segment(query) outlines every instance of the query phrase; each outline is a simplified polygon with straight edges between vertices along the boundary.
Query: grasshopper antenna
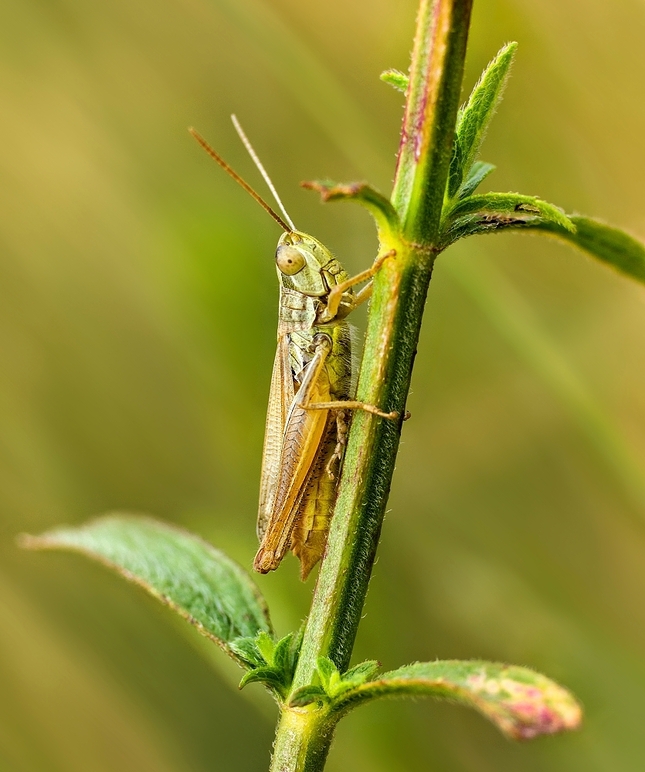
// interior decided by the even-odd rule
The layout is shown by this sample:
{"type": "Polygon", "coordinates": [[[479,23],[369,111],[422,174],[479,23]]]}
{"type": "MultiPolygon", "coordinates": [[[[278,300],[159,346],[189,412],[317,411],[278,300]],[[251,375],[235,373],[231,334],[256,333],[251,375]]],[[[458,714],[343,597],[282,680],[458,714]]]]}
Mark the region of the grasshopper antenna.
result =
{"type": "Polygon", "coordinates": [[[190,127],[188,131],[201,146],[224,170],[233,179],[262,206],[265,210],[280,226],[285,232],[290,233],[296,230],[287,215],[288,225],[264,200],[249,184],[234,171],[194,128],[190,127]]]}
{"type": "Polygon", "coordinates": [[[264,167],[234,113],[231,117],[233,124],[241,140],[264,179],[267,184],[285,219],[291,227],[292,232],[296,230],[295,226],[285,208],[270,177],[264,167]]]}

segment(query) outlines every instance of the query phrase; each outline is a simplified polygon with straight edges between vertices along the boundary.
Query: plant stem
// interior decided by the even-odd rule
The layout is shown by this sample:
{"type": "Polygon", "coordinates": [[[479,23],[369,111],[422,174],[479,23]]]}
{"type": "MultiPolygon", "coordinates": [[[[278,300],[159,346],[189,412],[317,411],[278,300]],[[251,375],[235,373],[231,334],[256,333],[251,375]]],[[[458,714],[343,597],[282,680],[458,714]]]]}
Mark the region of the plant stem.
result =
{"type": "Polygon", "coordinates": [[[276,734],[271,772],[320,772],[324,769],[336,722],[329,718],[326,711],[309,706],[305,708],[285,708],[281,713],[276,734]]]}
{"type": "Polygon", "coordinates": [[[439,228],[444,195],[452,151],[456,118],[460,96],[472,4],[473,0],[436,0],[431,6],[431,0],[421,0],[418,17],[410,73],[410,79],[392,197],[392,202],[403,223],[403,234],[408,241],[430,245],[435,243],[439,228]]]}
{"type": "MultiPolygon", "coordinates": [[[[435,247],[451,154],[462,77],[472,0],[422,0],[419,10],[406,108],[392,200],[402,223],[401,232],[382,237],[382,251],[396,250],[396,257],[385,262],[375,280],[356,398],[403,416],[433,262],[438,251],[435,247]]],[[[358,410],[353,418],[326,553],[322,562],[292,689],[313,683],[318,657],[329,656],[342,672],[348,667],[374,561],[399,444],[401,423],[378,418],[358,410]]],[[[322,709],[312,709],[305,715],[285,709],[278,727],[272,766],[274,772],[315,772],[322,769],[333,731],[322,709]]]]}
{"type": "MultiPolygon", "coordinates": [[[[357,411],[354,416],[325,557],[320,571],[294,680],[294,689],[312,682],[319,656],[329,656],[342,672],[348,667],[369,581],[388,495],[400,434],[400,424],[357,411]]],[[[361,401],[377,405],[386,411],[397,410],[403,415],[421,318],[434,257],[430,251],[421,252],[411,249],[399,239],[382,247],[397,250],[396,258],[385,262],[375,283],[357,395],[361,401]]]]}

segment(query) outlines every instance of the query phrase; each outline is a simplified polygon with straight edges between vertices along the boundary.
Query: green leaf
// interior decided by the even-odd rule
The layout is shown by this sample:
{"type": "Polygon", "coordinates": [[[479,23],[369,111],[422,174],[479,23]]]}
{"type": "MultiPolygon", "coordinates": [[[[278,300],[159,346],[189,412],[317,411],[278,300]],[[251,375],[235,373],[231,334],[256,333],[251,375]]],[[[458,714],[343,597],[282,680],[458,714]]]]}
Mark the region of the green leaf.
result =
{"type": "Polygon", "coordinates": [[[443,249],[458,239],[476,234],[493,232],[504,229],[534,227],[538,224],[554,223],[559,231],[575,231],[575,225],[561,209],[538,198],[512,193],[489,193],[470,196],[455,203],[445,216],[442,228],[441,243],[443,249]]]}
{"type": "Polygon", "coordinates": [[[289,655],[289,651],[294,633],[290,633],[279,641],[275,646],[273,654],[273,664],[276,669],[283,671],[288,669],[291,660],[289,655]]]}
{"type": "Polygon", "coordinates": [[[464,168],[464,149],[461,144],[458,134],[455,132],[453,143],[446,190],[444,196],[444,209],[457,197],[463,182],[465,174],[469,171],[464,168]]]}
{"type": "Polygon", "coordinates": [[[236,639],[256,636],[261,630],[268,635],[271,626],[266,605],[257,588],[245,571],[224,554],[195,535],[145,516],[120,514],[104,516],[79,527],[61,527],[36,537],[23,535],[20,545],[33,550],[70,550],[82,553],[114,569],[125,578],[142,587],[159,600],[172,608],[194,625],[201,633],[221,646],[236,658],[243,659],[230,644],[236,639]]]}
{"type": "Polygon", "coordinates": [[[338,200],[353,201],[358,203],[368,210],[374,218],[380,232],[384,231],[386,236],[399,231],[399,221],[398,216],[391,202],[382,194],[364,182],[346,183],[337,183],[330,181],[305,181],[300,184],[303,188],[319,192],[324,203],[338,200]]]}
{"type": "Polygon", "coordinates": [[[266,661],[257,646],[255,638],[245,637],[233,639],[228,645],[232,652],[245,664],[252,668],[262,667],[267,665],[266,661]]]}
{"type": "Polygon", "coordinates": [[[376,674],[380,666],[379,662],[375,660],[369,660],[358,664],[344,673],[342,677],[344,682],[349,684],[356,685],[361,684],[373,678],[376,674]]]}
{"type": "Polygon", "coordinates": [[[265,631],[261,631],[257,636],[255,640],[256,647],[266,663],[272,667],[274,664],[274,653],[276,644],[272,636],[265,631]]]}
{"type": "Polygon", "coordinates": [[[392,86],[396,89],[404,94],[406,94],[409,82],[409,76],[396,69],[389,69],[380,74],[380,79],[384,82],[392,86]]]}
{"type": "Polygon", "coordinates": [[[575,226],[575,232],[566,230],[551,222],[533,222],[532,227],[563,239],[569,243],[593,256],[624,274],[645,284],[645,246],[630,235],[620,230],[593,219],[571,214],[570,219],[575,226]]]}
{"type": "Polygon", "coordinates": [[[240,681],[239,688],[242,689],[250,683],[258,682],[263,684],[275,694],[283,698],[286,696],[289,686],[282,677],[280,673],[271,667],[259,667],[247,672],[240,681]]]}
{"type": "Polygon", "coordinates": [[[319,657],[317,661],[317,671],[322,687],[327,694],[330,694],[339,679],[339,672],[334,662],[329,657],[319,657]]]}
{"type": "Polygon", "coordinates": [[[480,661],[455,661],[412,664],[384,674],[342,695],[334,702],[333,709],[343,712],[372,699],[391,696],[430,696],[452,700],[476,709],[495,724],[505,734],[512,739],[527,740],[541,735],[579,728],[582,715],[580,706],[570,693],[551,680],[527,668],[480,661]]]}
{"type": "Polygon", "coordinates": [[[289,684],[293,678],[298,659],[300,648],[302,641],[302,629],[296,633],[291,633],[284,637],[276,644],[273,657],[274,667],[284,673],[289,684]]]}
{"type": "Polygon", "coordinates": [[[344,693],[362,684],[374,676],[379,667],[379,663],[373,660],[360,663],[341,675],[334,662],[329,657],[320,657],[317,661],[317,673],[323,691],[328,698],[334,700],[344,693]]]}
{"type": "Polygon", "coordinates": [[[329,700],[324,690],[321,686],[313,685],[309,685],[300,688],[293,694],[289,703],[289,707],[303,707],[315,702],[322,703],[328,702],[329,700]]]}
{"type": "Polygon", "coordinates": [[[229,646],[237,656],[252,668],[242,679],[239,685],[241,689],[249,683],[260,682],[281,698],[285,697],[292,683],[302,641],[303,626],[298,632],[289,634],[277,642],[265,631],[261,631],[254,639],[248,638],[235,639],[229,646]]]}
{"type": "Polygon", "coordinates": [[[458,116],[455,142],[450,169],[448,187],[448,199],[454,198],[477,157],[480,147],[493,114],[501,99],[515,52],[518,43],[512,42],[503,47],[487,67],[472,92],[466,105],[461,108],[458,116]]]}
{"type": "Polygon", "coordinates": [[[465,198],[471,195],[489,174],[496,169],[495,165],[481,161],[476,161],[471,168],[466,179],[459,190],[459,198],[465,198]]]}

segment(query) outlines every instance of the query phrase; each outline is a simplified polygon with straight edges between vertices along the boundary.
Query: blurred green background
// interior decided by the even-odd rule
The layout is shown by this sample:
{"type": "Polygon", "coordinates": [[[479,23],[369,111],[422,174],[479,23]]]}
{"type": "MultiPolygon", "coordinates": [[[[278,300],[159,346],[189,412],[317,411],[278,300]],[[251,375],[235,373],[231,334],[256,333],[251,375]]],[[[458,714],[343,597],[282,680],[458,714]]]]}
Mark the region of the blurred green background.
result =
{"type": "MultiPolygon", "coordinates": [[[[228,119],[237,112],[299,226],[328,244],[352,272],[371,264],[376,244],[366,213],[347,205],[323,205],[297,186],[305,178],[366,179],[389,191],[403,98],[377,78],[385,67],[407,68],[416,8],[413,0],[328,0],[324,3],[273,0],[5,0],[0,9],[1,68],[0,352],[0,769],[10,772],[239,772],[266,769],[276,713],[259,685],[237,694],[237,669],[182,621],[121,580],[76,556],[20,553],[13,537],[114,509],[145,511],[197,531],[249,567],[256,547],[254,525],[265,408],[274,346],[277,291],[272,259],[278,228],[200,150],[185,131],[194,124],[242,174],[263,188],[228,119]]],[[[581,733],[511,745],[476,714],[443,703],[383,703],[364,708],[343,722],[329,760],[329,771],[634,772],[645,769],[645,656],[645,316],[644,289],[550,240],[508,235],[465,241],[440,258],[433,278],[399,463],[355,658],[378,657],[387,669],[417,659],[482,657],[532,666],[569,685],[584,702],[587,718],[581,733]]],[[[601,217],[644,238],[645,4],[638,0],[478,0],[475,5],[466,87],[507,39],[520,41],[517,66],[482,155],[499,166],[489,185],[544,197],[566,208],[601,217]]],[[[297,626],[307,609],[312,583],[301,585],[291,557],[277,574],[259,578],[281,635],[297,626]]]]}

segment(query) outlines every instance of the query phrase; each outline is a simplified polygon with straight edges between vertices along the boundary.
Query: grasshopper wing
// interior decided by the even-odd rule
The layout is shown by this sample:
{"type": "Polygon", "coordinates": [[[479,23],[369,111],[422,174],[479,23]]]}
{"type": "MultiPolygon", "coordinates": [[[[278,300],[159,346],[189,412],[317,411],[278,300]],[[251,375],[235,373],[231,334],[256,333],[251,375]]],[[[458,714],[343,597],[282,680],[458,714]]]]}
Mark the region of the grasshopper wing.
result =
{"type": "Polygon", "coordinates": [[[294,381],[290,366],[288,338],[285,334],[279,337],[273,368],[265,429],[260,490],[260,496],[257,527],[258,539],[262,540],[271,517],[276,488],[279,479],[280,461],[284,430],[288,413],[294,398],[294,381]]]}
{"type": "Polygon", "coordinates": [[[313,402],[324,402],[330,399],[329,379],[325,369],[326,350],[318,350],[306,368],[301,386],[293,400],[285,420],[277,464],[273,470],[275,482],[271,485],[273,496],[268,499],[269,487],[265,501],[264,530],[260,547],[255,559],[254,568],[261,573],[275,570],[291,545],[291,537],[303,492],[323,438],[328,417],[329,410],[307,410],[306,405],[313,402]]]}

